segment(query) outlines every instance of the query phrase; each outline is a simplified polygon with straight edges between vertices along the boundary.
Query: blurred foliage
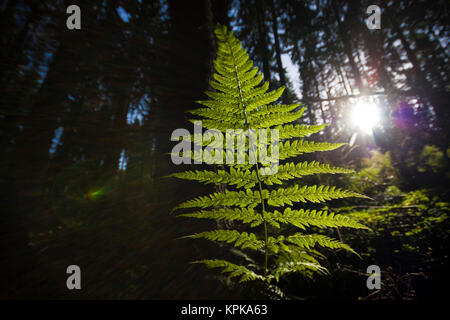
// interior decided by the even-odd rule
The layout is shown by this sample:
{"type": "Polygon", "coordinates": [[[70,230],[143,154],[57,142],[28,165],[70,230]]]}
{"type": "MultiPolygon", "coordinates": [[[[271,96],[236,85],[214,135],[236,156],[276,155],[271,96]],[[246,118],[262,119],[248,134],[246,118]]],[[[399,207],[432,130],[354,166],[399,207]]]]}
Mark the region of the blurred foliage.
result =
{"type": "MultiPolygon", "coordinates": [[[[418,166],[418,171],[423,172],[430,171],[434,173],[442,172],[446,167],[445,159],[444,154],[438,147],[431,145],[425,145],[419,157],[419,160],[422,164],[418,166]]],[[[450,177],[449,172],[447,172],[445,176],[450,177]]]]}
{"type": "Polygon", "coordinates": [[[383,153],[376,150],[372,152],[371,158],[362,158],[362,168],[353,175],[348,177],[343,177],[343,179],[348,178],[348,182],[354,190],[361,193],[362,192],[372,197],[376,197],[381,192],[389,185],[395,185],[399,183],[398,172],[396,168],[392,166],[392,160],[389,152],[383,153]]]}
{"type": "MultiPolygon", "coordinates": [[[[413,299],[430,295],[427,289],[435,290],[442,293],[446,290],[441,283],[448,281],[448,276],[444,269],[448,262],[448,241],[450,226],[450,203],[448,199],[448,190],[440,184],[430,188],[402,191],[399,186],[401,183],[398,172],[392,165],[389,152],[383,153],[375,151],[370,158],[364,159],[362,169],[350,178],[350,182],[353,188],[374,198],[376,202],[368,206],[348,206],[342,207],[336,212],[352,217],[370,227],[373,232],[368,235],[360,232],[349,232],[350,236],[344,236],[345,241],[361,253],[363,260],[351,266],[345,266],[347,270],[358,270],[363,273],[366,265],[377,264],[382,268],[382,280],[392,280],[390,287],[383,286],[381,291],[369,296],[369,298],[387,299],[392,298],[413,299]],[[408,277],[408,286],[395,283],[394,278],[404,280],[408,277]]],[[[442,173],[445,168],[443,155],[436,147],[426,145],[418,158],[419,168],[429,171],[442,173]]]]}

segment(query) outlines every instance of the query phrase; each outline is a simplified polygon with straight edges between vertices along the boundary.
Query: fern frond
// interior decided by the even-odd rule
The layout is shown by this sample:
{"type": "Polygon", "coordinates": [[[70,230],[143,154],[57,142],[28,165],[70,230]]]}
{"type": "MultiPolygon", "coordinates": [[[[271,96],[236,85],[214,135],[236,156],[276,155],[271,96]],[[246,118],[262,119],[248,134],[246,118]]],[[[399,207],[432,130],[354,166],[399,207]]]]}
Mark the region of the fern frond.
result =
{"type": "Polygon", "coordinates": [[[258,68],[254,67],[254,68],[245,73],[240,75],[239,79],[241,84],[245,84],[257,75],[259,71],[258,68]]]}
{"type": "MultiPolygon", "coordinates": [[[[214,158],[216,150],[214,148],[210,151],[206,149],[202,150],[193,150],[183,153],[169,153],[169,155],[175,155],[179,157],[188,161],[193,161],[194,163],[198,163],[207,162],[208,164],[209,159],[214,158]]],[[[238,155],[235,151],[233,156],[231,150],[224,150],[218,158],[222,157],[222,163],[231,165],[227,162],[229,158],[233,158],[234,160],[233,168],[238,168],[245,171],[250,169],[253,165],[249,163],[249,153],[245,154],[245,159],[243,159],[242,163],[238,163],[237,156],[238,155]]]]}
{"type": "Polygon", "coordinates": [[[309,163],[305,161],[297,164],[291,163],[287,163],[278,167],[276,173],[274,173],[275,168],[261,168],[264,173],[263,182],[268,185],[277,184],[281,184],[283,180],[287,180],[297,178],[301,178],[302,176],[318,174],[340,174],[353,173],[354,170],[337,167],[332,167],[328,164],[321,164],[315,161],[309,162],[309,163]]]}
{"type": "Polygon", "coordinates": [[[171,174],[170,176],[188,180],[195,180],[203,183],[210,184],[208,183],[234,185],[238,188],[240,187],[249,188],[253,187],[257,182],[256,171],[252,170],[242,170],[231,167],[229,171],[225,170],[211,171],[207,170],[201,171],[196,170],[194,171],[188,171],[176,173],[171,174]]]}
{"type": "Polygon", "coordinates": [[[247,92],[251,89],[254,88],[262,82],[263,78],[263,74],[259,74],[249,79],[242,84],[241,88],[242,92],[246,93],[247,92]]]}
{"type": "MultiPolygon", "coordinates": [[[[275,105],[269,105],[263,106],[260,108],[249,113],[250,120],[253,124],[253,120],[256,120],[260,118],[264,118],[271,115],[284,114],[293,111],[298,108],[301,104],[294,104],[286,105],[279,104],[275,105]]],[[[304,107],[300,110],[303,114],[305,109],[304,107]]]]}
{"type": "Polygon", "coordinates": [[[246,96],[245,104],[248,111],[254,110],[260,106],[266,105],[275,102],[282,94],[285,88],[281,87],[275,90],[265,94],[269,86],[266,81],[267,84],[259,88],[253,90],[249,92],[246,96]]]}
{"type": "Polygon", "coordinates": [[[324,267],[319,264],[320,263],[306,262],[297,260],[293,261],[283,262],[278,264],[277,268],[271,272],[271,274],[267,277],[269,282],[272,278],[279,282],[279,278],[284,275],[290,273],[294,273],[294,272],[302,274],[312,278],[312,273],[327,274],[328,270],[324,267]]]}
{"type": "MultiPolygon", "coordinates": [[[[275,169],[279,172],[274,173],[275,168],[266,167],[261,169],[264,175],[259,179],[267,185],[282,184],[282,180],[288,180],[308,175],[312,175],[322,173],[334,174],[353,173],[354,170],[337,167],[332,167],[328,164],[323,164],[313,161],[309,163],[305,161],[297,164],[292,163],[288,163],[280,166],[275,169]]],[[[188,180],[195,180],[203,183],[210,184],[208,183],[234,185],[238,188],[243,187],[247,189],[255,186],[258,181],[257,175],[255,170],[242,170],[231,167],[229,171],[225,170],[211,171],[206,170],[202,171],[197,170],[193,171],[188,171],[171,174],[169,177],[175,177],[188,180]]]]}
{"type": "Polygon", "coordinates": [[[212,241],[223,242],[232,244],[236,247],[245,248],[256,250],[261,249],[264,245],[264,241],[257,239],[254,233],[240,232],[236,230],[218,230],[207,231],[183,237],[186,238],[203,238],[212,241]]]}
{"type": "MultiPolygon", "coordinates": [[[[225,101],[221,100],[198,100],[197,103],[210,108],[214,110],[219,110],[222,112],[227,112],[235,114],[243,112],[240,108],[240,103],[234,102],[230,102],[226,100],[225,101]]],[[[195,112],[195,110],[192,110],[188,112],[195,112]]]]}
{"type": "Polygon", "coordinates": [[[192,213],[179,214],[178,217],[186,217],[202,219],[224,220],[233,221],[240,221],[243,223],[250,224],[251,227],[255,227],[264,222],[262,216],[253,209],[241,208],[217,208],[219,209],[197,211],[192,213]]]}
{"type": "Polygon", "coordinates": [[[289,140],[284,142],[280,142],[279,147],[279,159],[282,160],[292,157],[307,153],[311,153],[319,151],[330,151],[339,148],[347,143],[330,143],[324,142],[318,143],[301,140],[297,140],[291,141],[289,140]]]}
{"type": "MultiPolygon", "coordinates": [[[[301,139],[324,129],[325,125],[307,125],[294,123],[302,117],[305,109],[298,104],[285,105],[276,103],[284,90],[284,86],[269,92],[269,84],[250,59],[239,40],[226,27],[218,26],[214,31],[217,38],[217,56],[214,62],[215,71],[210,82],[211,90],[205,93],[210,99],[196,101],[204,107],[189,112],[201,119],[203,128],[215,130],[182,137],[184,142],[194,142],[194,150],[175,149],[181,150],[177,156],[200,163],[212,164],[214,158],[227,165],[215,170],[193,170],[171,174],[170,176],[209,184],[224,185],[233,189],[202,196],[180,203],[175,209],[201,208],[194,212],[183,212],[177,216],[190,218],[235,221],[251,227],[264,226],[263,237],[243,230],[212,230],[191,235],[186,238],[198,238],[232,245],[233,248],[248,249],[264,254],[264,275],[259,275],[247,267],[216,259],[195,261],[211,268],[222,268],[222,272],[228,273],[230,278],[237,277],[242,281],[257,280],[269,282],[291,272],[298,272],[311,278],[313,274],[328,272],[315,257],[324,258],[315,247],[346,250],[355,253],[349,245],[323,235],[297,233],[284,236],[285,229],[281,225],[289,225],[305,230],[312,226],[320,228],[341,227],[364,229],[368,228],[346,216],[321,211],[285,208],[284,211],[267,210],[267,206],[279,207],[299,202],[321,203],[328,200],[352,197],[368,198],[352,191],[328,186],[293,186],[277,189],[270,186],[307,175],[349,173],[354,171],[315,162],[285,163],[278,165],[279,161],[309,153],[334,150],[344,145],[344,143],[313,142],[301,139]],[[280,229],[276,236],[269,236],[267,224],[280,229]],[[259,145],[250,147],[250,142],[256,135],[259,145]],[[267,145],[266,159],[258,159],[267,145]],[[235,142],[240,141],[246,150],[239,150],[235,142]],[[268,262],[269,255],[273,258],[271,267],[268,262]],[[262,210],[254,210],[258,205],[262,210]],[[245,162],[236,163],[238,159],[245,162]]],[[[194,123],[199,120],[189,120],[194,123]]],[[[243,252],[240,258],[246,256],[243,252]]]]}
{"type": "Polygon", "coordinates": [[[326,124],[316,125],[290,125],[278,126],[274,128],[279,130],[279,135],[280,139],[299,138],[305,137],[318,132],[322,130],[322,129],[326,127],[326,124]]]}
{"type": "MultiPolygon", "coordinates": [[[[201,196],[191,200],[184,202],[179,205],[174,209],[191,208],[199,207],[200,208],[214,207],[227,206],[233,206],[255,208],[260,201],[260,195],[256,191],[254,192],[251,190],[247,189],[246,192],[240,191],[226,191],[223,193],[214,193],[207,196],[201,196]]],[[[268,192],[269,191],[265,190],[264,195],[268,198],[268,192]]]]}
{"type": "Polygon", "coordinates": [[[231,110],[224,109],[208,108],[200,108],[189,111],[191,114],[199,116],[213,120],[220,121],[225,118],[232,122],[241,122],[244,118],[244,116],[240,113],[235,113],[231,112],[231,110]]]}
{"type": "Polygon", "coordinates": [[[202,260],[191,262],[194,263],[203,264],[210,268],[223,268],[222,273],[229,273],[230,278],[236,277],[240,277],[239,282],[243,282],[253,280],[260,280],[264,281],[266,280],[264,276],[260,275],[249,269],[243,266],[234,264],[229,262],[225,260],[213,259],[206,260],[202,260]]]}
{"type": "MultiPolygon", "coordinates": [[[[228,129],[232,128],[235,129],[245,129],[244,125],[244,121],[229,118],[229,119],[218,120],[214,119],[208,119],[202,120],[202,126],[207,129],[215,129],[224,132],[228,129]]],[[[198,121],[196,120],[188,120],[191,122],[198,121]]]]}
{"type": "Polygon", "coordinates": [[[282,124],[292,122],[298,120],[303,114],[303,109],[298,112],[283,112],[271,114],[264,117],[262,116],[256,119],[252,119],[252,128],[256,129],[267,128],[268,128],[282,124]]]}
{"type": "MultiPolygon", "coordinates": [[[[270,191],[265,189],[262,190],[262,197],[269,205],[278,207],[286,204],[291,205],[295,202],[308,202],[319,203],[328,200],[345,198],[350,197],[355,197],[368,198],[353,191],[343,190],[339,188],[326,186],[305,186],[301,187],[295,185],[292,187],[279,189],[270,191]]],[[[247,189],[246,192],[240,191],[226,191],[223,193],[214,193],[207,196],[202,196],[185,202],[178,205],[175,209],[200,207],[200,208],[224,206],[234,206],[254,208],[261,202],[259,192],[247,189]]]]}
{"type": "Polygon", "coordinates": [[[343,249],[358,255],[350,246],[335,239],[319,234],[307,234],[297,233],[286,237],[281,235],[276,238],[274,237],[269,237],[268,245],[272,251],[277,252],[281,249],[289,252],[291,250],[287,243],[293,244],[302,249],[308,249],[312,248],[316,245],[319,245],[325,248],[334,249],[343,249]]]}
{"type": "Polygon", "coordinates": [[[338,199],[349,197],[359,197],[364,198],[366,197],[352,191],[344,190],[335,187],[323,186],[306,186],[300,187],[297,185],[287,188],[280,188],[280,189],[271,191],[268,200],[268,204],[274,206],[283,206],[286,204],[291,205],[295,202],[308,202],[319,203],[327,200],[338,199]]]}
{"type": "Polygon", "coordinates": [[[286,241],[294,244],[302,248],[308,249],[315,246],[317,244],[323,247],[333,249],[343,249],[353,253],[359,256],[350,246],[335,239],[319,234],[310,234],[306,235],[299,233],[286,237],[286,241]]]}
{"type": "Polygon", "coordinates": [[[333,227],[346,227],[360,229],[366,229],[370,230],[369,228],[351,218],[344,215],[336,215],[332,213],[327,213],[326,211],[312,210],[293,210],[288,207],[282,213],[276,210],[273,212],[266,212],[266,219],[272,219],[278,222],[286,224],[290,224],[302,229],[306,230],[306,227],[315,226],[320,228],[333,227]]]}
{"type": "Polygon", "coordinates": [[[321,266],[319,262],[316,257],[324,258],[322,254],[317,251],[313,249],[305,250],[300,250],[292,250],[289,252],[282,252],[279,256],[276,261],[276,266],[268,277],[271,278],[275,278],[278,282],[280,277],[287,273],[295,272],[300,274],[309,278],[313,278],[314,274],[329,274],[329,271],[325,267],[321,266]]]}

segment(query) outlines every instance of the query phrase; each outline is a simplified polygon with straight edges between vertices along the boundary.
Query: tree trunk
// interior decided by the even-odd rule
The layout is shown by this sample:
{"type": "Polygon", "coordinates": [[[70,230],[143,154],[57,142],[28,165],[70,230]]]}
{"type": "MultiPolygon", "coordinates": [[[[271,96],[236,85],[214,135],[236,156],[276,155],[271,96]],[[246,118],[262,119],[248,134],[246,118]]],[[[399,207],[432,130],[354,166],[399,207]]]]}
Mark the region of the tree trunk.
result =
{"type": "MultiPolygon", "coordinates": [[[[272,21],[272,26],[274,38],[277,66],[280,83],[282,86],[286,86],[286,82],[285,71],[282,64],[281,54],[281,50],[278,31],[277,12],[277,11],[274,4],[274,0],[270,0],[271,7],[272,21]]],[[[282,98],[286,96],[284,94],[282,98]]]]}
{"type": "Polygon", "coordinates": [[[268,49],[265,26],[265,13],[264,0],[256,0],[256,12],[257,20],[258,36],[259,44],[261,51],[262,55],[263,71],[265,81],[270,81],[271,79],[270,60],[268,52],[268,49]]]}

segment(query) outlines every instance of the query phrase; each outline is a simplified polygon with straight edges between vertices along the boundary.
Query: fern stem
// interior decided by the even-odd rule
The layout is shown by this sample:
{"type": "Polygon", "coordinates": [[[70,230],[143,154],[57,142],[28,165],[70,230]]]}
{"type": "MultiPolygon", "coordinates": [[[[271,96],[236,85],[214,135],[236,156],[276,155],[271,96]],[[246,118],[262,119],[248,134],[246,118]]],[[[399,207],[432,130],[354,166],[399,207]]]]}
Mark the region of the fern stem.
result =
{"type": "Polygon", "coordinates": [[[258,182],[260,198],[261,198],[262,209],[262,213],[261,214],[263,219],[264,227],[264,237],[265,249],[264,270],[264,276],[266,276],[268,267],[268,240],[267,223],[264,214],[265,210],[264,201],[262,193],[262,187],[261,180],[259,174],[259,170],[258,161],[256,161],[256,174],[258,182]]]}
{"type": "MultiPolygon", "coordinates": [[[[268,264],[268,239],[267,224],[264,213],[265,212],[264,199],[262,193],[262,187],[261,180],[259,174],[259,168],[257,158],[256,161],[256,174],[258,182],[259,192],[261,200],[262,210],[261,215],[263,220],[264,228],[264,278],[267,274],[268,264]]],[[[230,46],[230,52],[232,56],[233,61],[235,64],[235,76],[237,81],[240,100],[241,100],[241,105],[243,109],[243,113],[245,121],[244,124],[250,130],[250,124],[248,121],[248,115],[247,115],[245,102],[242,91],[240,79],[238,73],[237,67],[235,61],[235,59],[231,45],[230,46]]]]}

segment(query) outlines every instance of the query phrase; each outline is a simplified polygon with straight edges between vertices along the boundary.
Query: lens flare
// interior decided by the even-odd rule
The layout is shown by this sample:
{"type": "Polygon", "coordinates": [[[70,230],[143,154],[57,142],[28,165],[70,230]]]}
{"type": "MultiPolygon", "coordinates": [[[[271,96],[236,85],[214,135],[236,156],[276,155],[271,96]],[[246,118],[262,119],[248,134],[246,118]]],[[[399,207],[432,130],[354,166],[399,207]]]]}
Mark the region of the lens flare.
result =
{"type": "Polygon", "coordinates": [[[380,119],[380,113],[378,108],[375,104],[366,102],[360,101],[353,107],[352,114],[352,118],[353,124],[359,128],[363,132],[367,134],[371,134],[373,128],[379,123],[380,119]]]}
{"type": "Polygon", "coordinates": [[[100,188],[99,190],[96,190],[89,192],[88,196],[90,197],[88,198],[95,199],[99,197],[103,194],[103,192],[100,188]]]}

